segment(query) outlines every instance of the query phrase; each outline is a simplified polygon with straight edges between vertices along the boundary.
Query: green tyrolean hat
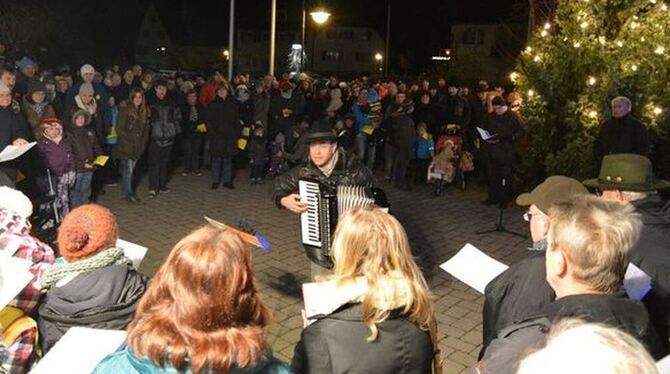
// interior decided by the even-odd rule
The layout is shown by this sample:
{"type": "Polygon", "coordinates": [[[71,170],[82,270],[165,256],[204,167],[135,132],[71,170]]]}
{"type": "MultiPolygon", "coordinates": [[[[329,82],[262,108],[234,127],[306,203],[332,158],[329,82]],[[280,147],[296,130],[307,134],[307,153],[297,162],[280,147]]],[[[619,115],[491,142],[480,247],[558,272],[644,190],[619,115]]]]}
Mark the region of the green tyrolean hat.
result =
{"type": "Polygon", "coordinates": [[[598,178],[583,181],[583,184],[588,187],[604,190],[615,190],[641,192],[652,191],[670,187],[670,182],[655,178],[653,172],[651,161],[646,157],[636,154],[614,154],[604,156],[598,178]]]}

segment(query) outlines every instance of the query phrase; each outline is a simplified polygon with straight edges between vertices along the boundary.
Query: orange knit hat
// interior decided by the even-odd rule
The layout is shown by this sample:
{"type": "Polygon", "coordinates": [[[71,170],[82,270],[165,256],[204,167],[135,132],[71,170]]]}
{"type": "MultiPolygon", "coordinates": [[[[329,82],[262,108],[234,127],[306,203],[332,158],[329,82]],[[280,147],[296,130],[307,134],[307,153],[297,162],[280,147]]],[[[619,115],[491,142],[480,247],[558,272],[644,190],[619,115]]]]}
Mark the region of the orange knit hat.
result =
{"type": "Polygon", "coordinates": [[[87,204],[79,207],[73,210],[66,215],[59,228],[58,233],[58,244],[60,253],[66,261],[71,262],[89,257],[114,246],[118,238],[118,227],[114,216],[110,210],[99,205],[93,204],[87,204]]]}

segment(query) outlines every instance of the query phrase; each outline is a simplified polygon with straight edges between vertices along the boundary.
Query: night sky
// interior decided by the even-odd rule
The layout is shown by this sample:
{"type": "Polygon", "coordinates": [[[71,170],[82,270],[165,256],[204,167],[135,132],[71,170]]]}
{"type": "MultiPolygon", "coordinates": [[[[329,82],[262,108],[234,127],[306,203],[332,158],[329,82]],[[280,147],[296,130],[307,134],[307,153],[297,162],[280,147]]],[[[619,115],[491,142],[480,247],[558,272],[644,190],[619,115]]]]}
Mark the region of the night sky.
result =
{"type": "MultiPolygon", "coordinates": [[[[180,44],[215,45],[227,45],[229,1],[223,0],[119,0],[111,1],[59,0],[55,8],[55,2],[44,0],[24,0],[28,3],[41,5],[52,14],[67,23],[69,27],[48,30],[50,51],[36,57],[46,61],[75,63],[87,60],[102,64],[119,63],[123,64],[131,62],[135,40],[143,14],[148,4],[154,2],[173,42],[180,44]]],[[[391,59],[401,53],[412,55],[417,62],[415,69],[422,72],[431,57],[440,49],[449,47],[451,23],[524,22],[527,15],[527,0],[480,0],[474,1],[458,0],[418,0],[408,1],[392,0],[391,37],[391,59]]],[[[308,11],[321,3],[332,12],[332,17],[328,24],[375,27],[383,38],[385,34],[387,0],[362,1],[358,0],[306,0],[308,11]]],[[[236,28],[266,28],[269,23],[270,0],[236,0],[236,28]]],[[[278,23],[277,31],[300,28],[302,0],[277,0],[278,8],[285,9],[286,19],[278,23]]]]}

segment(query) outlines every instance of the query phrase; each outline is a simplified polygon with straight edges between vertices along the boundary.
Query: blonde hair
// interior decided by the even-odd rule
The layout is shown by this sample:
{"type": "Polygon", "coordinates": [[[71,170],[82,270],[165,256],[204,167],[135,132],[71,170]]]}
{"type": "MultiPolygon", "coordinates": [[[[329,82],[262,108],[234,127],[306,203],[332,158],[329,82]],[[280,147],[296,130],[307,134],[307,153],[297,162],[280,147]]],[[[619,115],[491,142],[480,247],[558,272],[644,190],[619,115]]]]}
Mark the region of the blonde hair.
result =
{"type": "Polygon", "coordinates": [[[596,290],[608,293],[614,292],[621,286],[627,265],[630,250],[637,241],[641,226],[639,214],[635,213],[632,205],[608,201],[588,195],[580,195],[563,202],[557,203],[548,212],[551,223],[548,235],[549,248],[554,249],[558,248],[565,255],[572,266],[572,275],[577,279],[587,284],[596,290]]]}
{"type": "Polygon", "coordinates": [[[363,321],[370,328],[371,333],[367,340],[374,341],[379,333],[376,325],[387,319],[392,310],[402,307],[405,316],[424,330],[428,330],[433,311],[431,295],[426,282],[413,258],[406,233],[400,223],[392,216],[377,208],[357,208],[349,211],[339,220],[334,236],[332,247],[332,253],[334,264],[334,274],[331,278],[341,285],[362,278],[367,282],[368,290],[362,300],[363,321]]]}
{"type": "Polygon", "coordinates": [[[635,374],[657,374],[658,370],[653,359],[642,344],[629,334],[610,326],[594,323],[590,323],[577,319],[564,319],[553,326],[547,338],[547,346],[528,355],[520,363],[517,374],[536,373],[540,372],[548,374],[571,373],[635,374]]]}

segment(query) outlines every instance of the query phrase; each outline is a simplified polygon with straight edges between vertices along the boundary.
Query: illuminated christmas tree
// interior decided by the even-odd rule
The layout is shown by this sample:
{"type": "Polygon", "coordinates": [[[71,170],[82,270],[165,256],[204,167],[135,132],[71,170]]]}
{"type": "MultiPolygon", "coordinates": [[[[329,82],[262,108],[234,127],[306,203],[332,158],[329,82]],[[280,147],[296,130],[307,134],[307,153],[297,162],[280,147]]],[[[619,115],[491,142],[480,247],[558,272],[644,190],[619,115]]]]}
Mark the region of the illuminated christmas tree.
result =
{"type": "Polygon", "coordinates": [[[527,147],[522,152],[517,182],[527,185],[534,185],[545,176],[559,174],[580,178],[593,177],[597,172],[593,157],[592,145],[602,122],[610,117],[610,100],[619,95],[628,96],[633,103],[633,115],[648,124],[654,146],[652,157],[657,173],[664,177],[670,177],[670,123],[670,7],[661,0],[560,0],[554,19],[538,27],[525,50],[519,57],[516,70],[510,77],[524,97],[523,113],[527,120],[529,138],[527,147]]]}

